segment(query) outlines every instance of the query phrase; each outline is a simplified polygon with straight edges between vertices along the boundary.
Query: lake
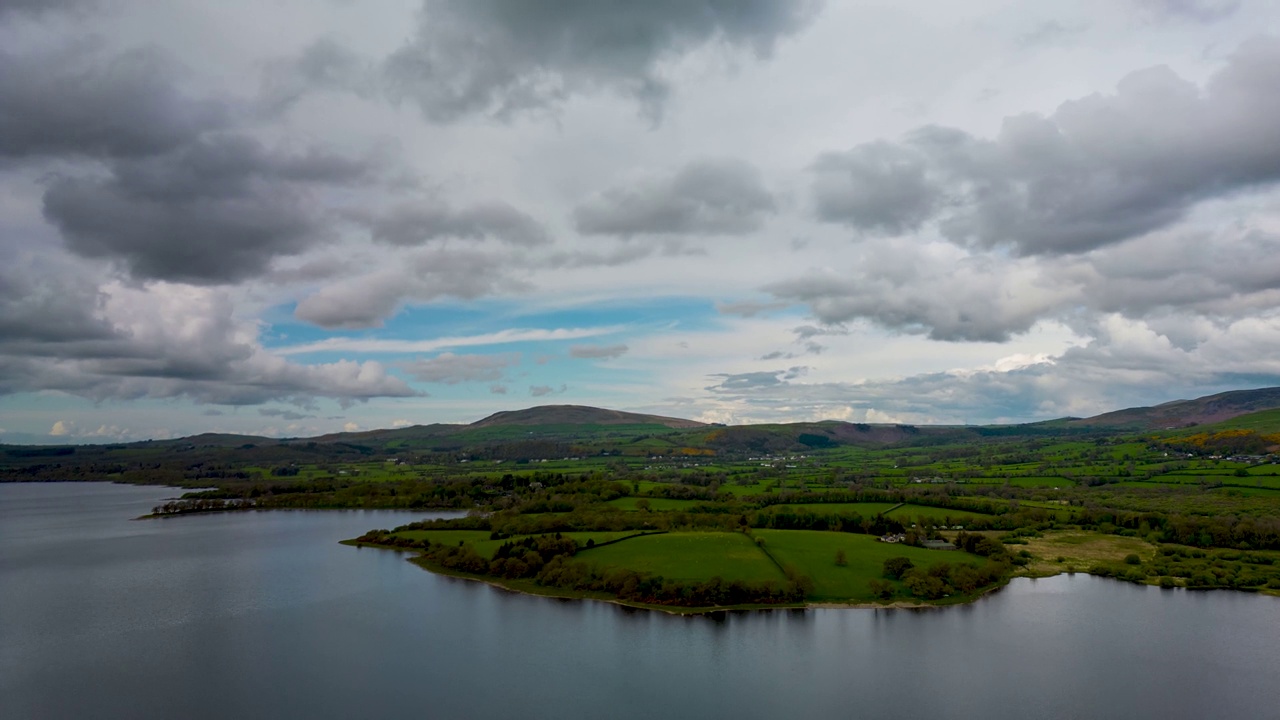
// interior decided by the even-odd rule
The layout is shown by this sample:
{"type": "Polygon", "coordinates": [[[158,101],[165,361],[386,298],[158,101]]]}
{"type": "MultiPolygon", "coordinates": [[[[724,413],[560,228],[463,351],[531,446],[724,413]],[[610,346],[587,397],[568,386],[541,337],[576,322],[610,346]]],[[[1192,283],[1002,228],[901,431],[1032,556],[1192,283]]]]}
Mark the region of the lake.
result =
{"type": "Polygon", "coordinates": [[[814,609],[681,617],[600,603],[530,597],[422,571],[396,552],[340,546],[338,540],[425,517],[421,512],[363,511],[233,513],[131,521],[178,490],[67,482],[62,484],[0,484],[0,718],[353,718],[379,716],[447,718],[1280,718],[1280,599],[1239,593],[1162,590],[1080,575],[1012,582],[1008,587],[968,606],[922,610],[814,609]]]}

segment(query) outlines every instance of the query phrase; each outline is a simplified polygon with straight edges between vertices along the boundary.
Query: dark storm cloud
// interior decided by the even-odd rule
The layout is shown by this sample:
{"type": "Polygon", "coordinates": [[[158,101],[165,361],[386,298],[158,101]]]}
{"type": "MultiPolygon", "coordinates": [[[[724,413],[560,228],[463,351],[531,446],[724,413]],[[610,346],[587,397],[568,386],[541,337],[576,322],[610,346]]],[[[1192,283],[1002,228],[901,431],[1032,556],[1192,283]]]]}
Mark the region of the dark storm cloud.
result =
{"type": "Polygon", "coordinates": [[[193,141],[206,132],[227,125],[228,108],[215,101],[190,96],[180,91],[175,60],[156,50],[135,50],[104,58],[91,47],[19,55],[0,53],[0,155],[16,159],[43,156],[137,157],[165,152],[193,141]]]}
{"type": "Polygon", "coordinates": [[[629,236],[645,234],[664,235],[682,234],[705,235],[749,233],[759,228],[765,215],[774,213],[775,201],[764,185],[758,171],[748,163],[730,158],[692,162],[669,177],[642,181],[630,187],[617,187],[606,190],[579,206],[574,213],[576,228],[583,234],[629,236]]]}
{"type": "Polygon", "coordinates": [[[381,169],[371,160],[347,158],[319,150],[281,152],[267,148],[233,126],[237,104],[193,96],[177,89],[185,84],[175,59],[158,50],[136,50],[108,56],[92,42],[83,47],[3,57],[0,78],[0,156],[54,167],[46,177],[43,210],[46,220],[61,232],[68,248],[81,256],[118,262],[136,278],[200,283],[232,282],[267,272],[272,258],[301,252],[327,236],[327,213],[317,196],[328,188],[351,186],[369,179],[381,169]]]}
{"type": "Polygon", "coordinates": [[[814,197],[819,218],[863,230],[894,234],[915,231],[933,220],[953,242],[984,247],[1008,247],[1019,255],[1078,253],[1125,240],[1177,222],[1197,203],[1275,184],[1280,178],[1280,41],[1265,37],[1244,44],[1201,90],[1162,66],[1124,77],[1114,95],[1094,95],[1064,104],[1048,117],[1030,114],[1008,117],[995,140],[980,139],[955,129],[923,127],[898,144],[872,143],[845,153],[823,155],[815,165],[814,197]]]}
{"type": "Polygon", "coordinates": [[[448,122],[474,113],[505,117],[521,111],[559,105],[572,94],[605,89],[633,97],[650,117],[657,118],[669,89],[658,68],[661,63],[714,43],[768,57],[778,39],[800,30],[815,14],[818,3],[807,0],[657,0],[641,3],[618,0],[530,0],[525,2],[424,0],[414,37],[387,59],[385,71],[392,96],[414,100],[428,120],[448,122]]]}
{"type": "Polygon", "coordinates": [[[64,176],[51,180],[44,197],[44,216],[60,230],[70,250],[83,256],[121,261],[137,278],[203,283],[232,282],[266,272],[272,258],[304,251],[324,236],[325,212],[315,204],[312,193],[325,186],[358,181],[372,170],[364,164],[315,152],[295,156],[268,151],[255,141],[237,136],[214,136],[158,156],[115,160],[110,175],[64,176]]]}
{"type": "Polygon", "coordinates": [[[383,214],[368,219],[373,240],[390,244],[407,246],[423,244],[432,240],[444,238],[481,239],[492,238],[515,245],[528,246],[544,244],[549,240],[541,225],[530,216],[503,202],[489,202],[456,209],[439,202],[425,201],[420,203],[400,205],[383,214]]]}

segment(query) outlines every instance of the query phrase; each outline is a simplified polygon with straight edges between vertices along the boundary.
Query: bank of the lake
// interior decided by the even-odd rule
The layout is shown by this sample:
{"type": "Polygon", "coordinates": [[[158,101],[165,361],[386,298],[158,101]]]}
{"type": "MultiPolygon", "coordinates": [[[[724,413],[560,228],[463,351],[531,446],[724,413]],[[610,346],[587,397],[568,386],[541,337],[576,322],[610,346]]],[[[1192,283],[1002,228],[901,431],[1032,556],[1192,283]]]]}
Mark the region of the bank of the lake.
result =
{"type": "Polygon", "coordinates": [[[60,484],[0,486],[0,698],[5,718],[247,718],[421,715],[444,718],[744,717],[1136,718],[1276,717],[1280,601],[1243,592],[1166,590],[1082,575],[1013,580],[1007,588],[970,604],[929,611],[804,609],[681,616],[512,593],[423,571],[395,553],[338,545],[369,527],[393,526],[422,513],[332,512],[252,512],[191,516],[167,522],[131,522],[170,492],[160,488],[60,484]]]}
{"type": "MultiPolygon", "coordinates": [[[[878,609],[912,609],[941,608],[973,602],[1006,586],[1012,577],[968,595],[928,602],[899,599],[880,602],[842,601],[807,601],[790,603],[695,606],[665,605],[631,601],[610,594],[542,585],[530,579],[511,579],[467,572],[435,563],[417,552],[400,547],[362,542],[354,539],[346,539],[340,543],[355,548],[387,551],[403,557],[426,571],[463,580],[476,582],[510,592],[558,599],[603,602],[640,610],[654,611],[677,615],[691,615],[733,611],[783,611],[806,608],[873,610],[878,609]]],[[[1034,577],[1050,577],[1056,573],[1034,575],[1034,577]]]]}

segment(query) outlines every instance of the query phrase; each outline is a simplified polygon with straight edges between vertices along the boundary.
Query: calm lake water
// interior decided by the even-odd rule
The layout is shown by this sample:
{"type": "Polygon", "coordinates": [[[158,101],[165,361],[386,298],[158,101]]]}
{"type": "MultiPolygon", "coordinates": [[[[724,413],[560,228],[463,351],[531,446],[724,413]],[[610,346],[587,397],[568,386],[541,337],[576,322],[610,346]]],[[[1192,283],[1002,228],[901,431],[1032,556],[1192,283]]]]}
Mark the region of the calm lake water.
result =
{"type": "Polygon", "coordinates": [[[824,609],[680,617],[595,603],[529,597],[424,572],[395,552],[340,547],[337,540],[422,517],[420,513],[362,511],[242,513],[132,522],[173,490],[80,483],[0,486],[0,718],[283,718],[288,717],[589,718],[1280,718],[1280,599],[1242,594],[1165,591],[1083,576],[1018,581],[970,606],[922,611],[824,609]]]}

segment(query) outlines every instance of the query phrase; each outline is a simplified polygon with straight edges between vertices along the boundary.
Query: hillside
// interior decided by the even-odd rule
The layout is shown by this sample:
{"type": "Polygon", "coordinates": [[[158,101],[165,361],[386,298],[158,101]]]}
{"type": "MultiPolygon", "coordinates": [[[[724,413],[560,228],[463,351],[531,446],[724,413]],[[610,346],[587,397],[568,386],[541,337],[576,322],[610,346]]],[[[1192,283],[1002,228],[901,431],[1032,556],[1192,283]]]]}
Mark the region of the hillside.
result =
{"type": "Polygon", "coordinates": [[[1250,390],[1232,391],[1190,400],[1177,400],[1150,407],[1129,408],[1088,418],[1068,421],[1067,425],[1106,428],[1122,428],[1148,430],[1176,428],[1221,422],[1250,413],[1280,408],[1280,386],[1250,390]]]}
{"type": "Polygon", "coordinates": [[[659,425],[675,429],[685,429],[703,427],[705,423],[684,419],[662,416],[633,413],[585,406],[567,405],[547,405],[512,411],[497,412],[468,426],[472,428],[480,428],[500,426],[563,425],[659,425]]]}

